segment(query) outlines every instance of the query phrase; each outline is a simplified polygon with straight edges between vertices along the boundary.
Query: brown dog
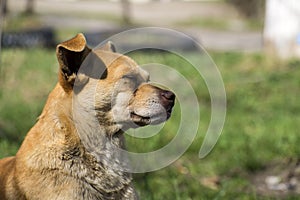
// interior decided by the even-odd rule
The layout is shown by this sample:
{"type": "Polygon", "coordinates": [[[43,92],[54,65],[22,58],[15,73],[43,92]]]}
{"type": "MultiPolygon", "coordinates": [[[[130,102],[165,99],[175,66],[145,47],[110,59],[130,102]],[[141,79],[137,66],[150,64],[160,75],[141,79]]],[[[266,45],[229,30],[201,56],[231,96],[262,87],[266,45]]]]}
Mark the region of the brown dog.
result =
{"type": "Polygon", "coordinates": [[[108,43],[98,50],[92,50],[86,46],[86,42],[82,33],[77,36],[57,46],[57,56],[60,67],[59,74],[59,82],[50,94],[42,113],[37,122],[29,132],[15,157],[11,157],[0,160],[0,200],[45,200],[64,199],[77,200],[106,199],[137,199],[137,195],[132,185],[131,174],[123,170],[127,165],[126,157],[117,149],[124,148],[123,131],[132,128],[163,122],[169,118],[174,102],[175,96],[172,92],[163,90],[148,83],[150,74],[143,70],[131,59],[125,56],[115,53],[112,44],[108,43]]]}

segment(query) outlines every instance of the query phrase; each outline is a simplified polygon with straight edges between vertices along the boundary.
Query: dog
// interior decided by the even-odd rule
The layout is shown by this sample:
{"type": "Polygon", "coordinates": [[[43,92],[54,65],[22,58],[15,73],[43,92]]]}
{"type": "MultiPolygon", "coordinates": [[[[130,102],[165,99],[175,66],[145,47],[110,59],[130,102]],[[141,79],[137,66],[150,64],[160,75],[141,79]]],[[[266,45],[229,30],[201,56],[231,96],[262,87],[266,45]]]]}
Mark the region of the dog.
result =
{"type": "Polygon", "coordinates": [[[97,49],[92,49],[87,46],[85,36],[80,33],[73,38],[58,45],[56,51],[59,66],[58,83],[50,94],[43,110],[36,123],[28,133],[16,155],[0,160],[0,200],[52,200],[57,199],[84,200],[107,199],[138,199],[138,195],[133,186],[130,170],[126,169],[130,164],[124,153],[120,150],[125,148],[124,133],[127,129],[154,124],[158,124],[165,121],[170,117],[175,100],[175,93],[155,86],[149,82],[149,73],[140,68],[130,57],[116,53],[114,45],[110,42],[97,49]]]}

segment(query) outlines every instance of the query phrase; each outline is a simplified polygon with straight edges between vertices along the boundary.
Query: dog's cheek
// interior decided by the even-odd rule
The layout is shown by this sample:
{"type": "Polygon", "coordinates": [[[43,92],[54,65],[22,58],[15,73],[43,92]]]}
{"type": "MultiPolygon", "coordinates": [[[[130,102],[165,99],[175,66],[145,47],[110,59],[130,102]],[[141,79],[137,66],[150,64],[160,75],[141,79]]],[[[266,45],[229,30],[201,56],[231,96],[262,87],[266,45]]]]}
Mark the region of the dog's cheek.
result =
{"type": "Polygon", "coordinates": [[[129,104],[130,101],[133,95],[128,92],[120,92],[122,93],[118,93],[114,100],[114,104],[112,108],[114,120],[116,122],[124,121],[128,121],[130,119],[129,104]]]}
{"type": "Polygon", "coordinates": [[[101,80],[96,80],[97,82],[95,87],[93,87],[94,96],[95,100],[95,109],[98,110],[102,110],[105,112],[107,112],[111,110],[113,103],[112,104],[113,100],[114,93],[113,89],[110,85],[110,84],[105,81],[101,80]],[[95,90],[96,87],[96,92],[95,90]]]}

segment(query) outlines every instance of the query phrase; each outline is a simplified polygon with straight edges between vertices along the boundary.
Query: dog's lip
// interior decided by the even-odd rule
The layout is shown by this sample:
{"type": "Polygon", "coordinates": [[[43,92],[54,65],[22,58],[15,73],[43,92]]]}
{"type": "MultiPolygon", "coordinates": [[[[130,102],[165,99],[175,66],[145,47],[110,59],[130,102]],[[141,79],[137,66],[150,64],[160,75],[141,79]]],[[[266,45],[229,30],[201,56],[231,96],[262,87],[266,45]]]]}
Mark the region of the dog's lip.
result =
{"type": "Polygon", "coordinates": [[[132,118],[136,118],[136,117],[145,119],[149,119],[152,117],[148,116],[143,116],[136,113],[135,112],[131,112],[130,114],[132,118]]]}
{"type": "MultiPolygon", "coordinates": [[[[132,121],[136,124],[140,126],[143,126],[151,124],[152,120],[159,117],[160,116],[162,115],[160,114],[159,114],[151,116],[143,116],[136,113],[132,111],[131,113],[130,111],[130,116],[132,121]]],[[[164,120],[168,120],[170,118],[172,111],[172,107],[166,110],[166,119],[164,120]]]]}
{"type": "Polygon", "coordinates": [[[139,115],[134,112],[131,112],[130,115],[132,121],[136,124],[140,126],[144,126],[150,124],[151,122],[151,117],[145,116],[147,117],[139,115]]]}

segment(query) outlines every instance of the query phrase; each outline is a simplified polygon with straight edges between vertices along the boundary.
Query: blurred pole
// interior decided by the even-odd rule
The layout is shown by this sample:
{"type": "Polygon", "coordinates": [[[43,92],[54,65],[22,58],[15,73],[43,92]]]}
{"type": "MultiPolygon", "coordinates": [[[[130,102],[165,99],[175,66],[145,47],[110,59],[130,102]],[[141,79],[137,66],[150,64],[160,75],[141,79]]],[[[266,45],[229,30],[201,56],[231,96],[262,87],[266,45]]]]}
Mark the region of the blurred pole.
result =
{"type": "Polygon", "coordinates": [[[121,1],[123,20],[126,25],[131,24],[131,6],[129,0],[121,0],[121,1]]]}
{"type": "Polygon", "coordinates": [[[25,11],[25,13],[30,15],[34,13],[34,0],[27,0],[25,11]]]}
{"type": "Polygon", "coordinates": [[[265,49],[268,54],[274,55],[284,59],[296,56],[300,58],[300,0],[267,0],[265,21],[264,28],[264,43],[265,49]]]}

